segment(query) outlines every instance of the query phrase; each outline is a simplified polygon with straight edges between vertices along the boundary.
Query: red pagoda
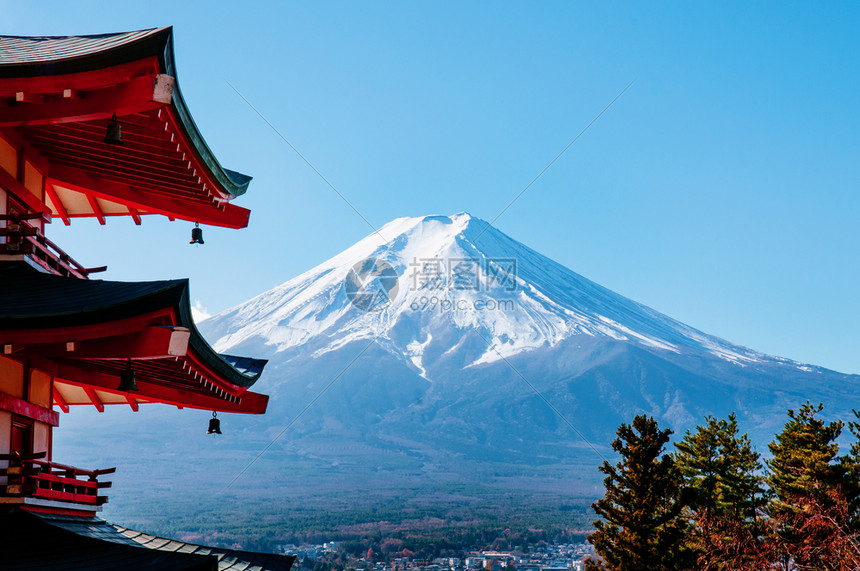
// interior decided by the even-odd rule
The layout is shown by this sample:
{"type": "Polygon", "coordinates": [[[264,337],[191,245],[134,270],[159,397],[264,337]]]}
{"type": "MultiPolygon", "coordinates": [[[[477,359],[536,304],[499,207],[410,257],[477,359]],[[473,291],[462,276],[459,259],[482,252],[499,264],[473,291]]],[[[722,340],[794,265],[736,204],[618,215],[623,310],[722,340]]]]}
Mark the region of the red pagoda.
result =
{"type": "MultiPolygon", "coordinates": [[[[249,390],[261,373],[266,361],[216,353],[199,334],[191,318],[187,280],[120,282],[90,279],[105,268],[85,268],[45,236],[48,225],[59,220],[68,225],[76,218],[95,218],[103,225],[109,217],[130,216],[139,225],[147,214],[230,228],[246,227],[250,212],[230,202],[245,192],[251,177],[221,167],[201,137],[182,98],[176,78],[171,27],[96,36],[40,37],[0,36],[0,522],[0,569],[289,569],[293,558],[211,548],[154,537],[107,523],[96,516],[107,499],[109,469],[81,469],[56,462],[51,435],[59,423],[59,412],[77,404],[93,406],[124,405],[136,411],[141,404],[157,403],[222,412],[263,414],[269,397],[249,390]]],[[[192,239],[202,242],[202,233],[196,227],[192,239]]]]}

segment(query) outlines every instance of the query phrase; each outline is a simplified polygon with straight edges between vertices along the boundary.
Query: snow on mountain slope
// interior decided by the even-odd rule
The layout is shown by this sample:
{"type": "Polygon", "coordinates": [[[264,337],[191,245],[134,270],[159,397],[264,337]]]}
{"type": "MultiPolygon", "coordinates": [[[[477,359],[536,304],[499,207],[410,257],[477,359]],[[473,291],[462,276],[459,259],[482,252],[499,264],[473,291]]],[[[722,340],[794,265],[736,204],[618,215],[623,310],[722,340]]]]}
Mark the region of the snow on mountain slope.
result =
{"type": "Polygon", "coordinates": [[[433,357],[460,350],[451,332],[475,332],[483,342],[482,351],[469,353],[468,367],[492,362],[541,347],[550,347],[578,335],[609,338],[631,342],[654,352],[710,354],[737,364],[770,363],[799,364],[771,357],[706,334],[615,293],[583,277],[514,240],[481,220],[464,213],[454,215],[398,218],[331,259],[273,289],[205,321],[202,326],[218,351],[229,352],[240,346],[252,346],[271,355],[301,346],[318,356],[357,340],[374,339],[393,355],[409,362],[422,376],[432,380],[433,357]]]}

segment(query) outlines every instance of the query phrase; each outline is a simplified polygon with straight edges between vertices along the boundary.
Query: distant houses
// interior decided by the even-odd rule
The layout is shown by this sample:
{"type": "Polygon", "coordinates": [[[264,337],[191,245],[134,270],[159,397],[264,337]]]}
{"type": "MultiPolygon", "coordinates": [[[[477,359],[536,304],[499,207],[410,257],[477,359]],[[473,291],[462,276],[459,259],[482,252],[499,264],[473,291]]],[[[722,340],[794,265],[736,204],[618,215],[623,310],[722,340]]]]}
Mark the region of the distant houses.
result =
{"type": "MultiPolygon", "coordinates": [[[[476,551],[464,553],[464,557],[443,557],[430,560],[414,558],[405,555],[384,561],[375,561],[368,557],[352,560],[346,569],[374,571],[542,571],[584,571],[584,559],[595,555],[592,545],[583,544],[563,544],[551,545],[534,551],[528,548],[524,551],[517,549],[511,552],[491,551],[476,551]]],[[[284,546],[283,552],[303,558],[317,559],[337,550],[338,542],[329,542],[321,545],[284,546]]]]}

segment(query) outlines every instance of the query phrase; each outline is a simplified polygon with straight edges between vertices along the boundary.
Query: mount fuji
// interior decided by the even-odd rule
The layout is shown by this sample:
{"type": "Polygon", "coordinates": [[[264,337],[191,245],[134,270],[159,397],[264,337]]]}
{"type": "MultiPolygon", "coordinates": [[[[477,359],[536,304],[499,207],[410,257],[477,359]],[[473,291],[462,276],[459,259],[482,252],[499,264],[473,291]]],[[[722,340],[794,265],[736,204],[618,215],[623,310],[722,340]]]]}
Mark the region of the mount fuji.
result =
{"type": "Polygon", "coordinates": [[[694,427],[707,414],[723,416],[735,410],[743,428],[766,443],[784,420],[786,410],[808,400],[824,402],[831,414],[846,414],[860,392],[860,378],[754,351],[702,332],[596,284],[523,245],[478,218],[464,214],[395,219],[335,257],[277,287],[201,323],[201,329],[219,352],[256,355],[271,359],[261,389],[271,392],[270,419],[296,418],[304,405],[318,398],[291,430],[293,435],[348,446],[364,446],[426,458],[432,465],[452,459],[491,458],[526,464],[571,460],[595,464],[620,422],[629,422],[636,413],[648,413],[677,432],[694,427]]]}

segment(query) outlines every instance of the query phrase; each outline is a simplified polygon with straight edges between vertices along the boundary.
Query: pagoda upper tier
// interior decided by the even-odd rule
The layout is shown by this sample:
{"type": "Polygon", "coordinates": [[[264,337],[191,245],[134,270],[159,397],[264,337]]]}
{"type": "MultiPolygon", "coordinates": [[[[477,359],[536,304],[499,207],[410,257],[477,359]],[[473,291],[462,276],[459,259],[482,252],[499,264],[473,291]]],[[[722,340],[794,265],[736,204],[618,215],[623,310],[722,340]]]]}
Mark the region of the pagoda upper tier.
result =
{"type": "Polygon", "coordinates": [[[102,223],[110,216],[130,216],[140,225],[142,215],[154,214],[228,228],[242,228],[248,225],[249,210],[230,204],[232,199],[244,193],[251,177],[221,167],[201,136],[185,104],[176,78],[171,27],[130,32],[85,36],[41,37],[0,36],[0,168],[0,182],[25,202],[28,210],[58,217],[66,224],[79,217],[95,217],[102,223]],[[106,133],[113,120],[121,132],[122,144],[105,144],[106,133]],[[19,164],[26,155],[27,164],[19,164]]]}

